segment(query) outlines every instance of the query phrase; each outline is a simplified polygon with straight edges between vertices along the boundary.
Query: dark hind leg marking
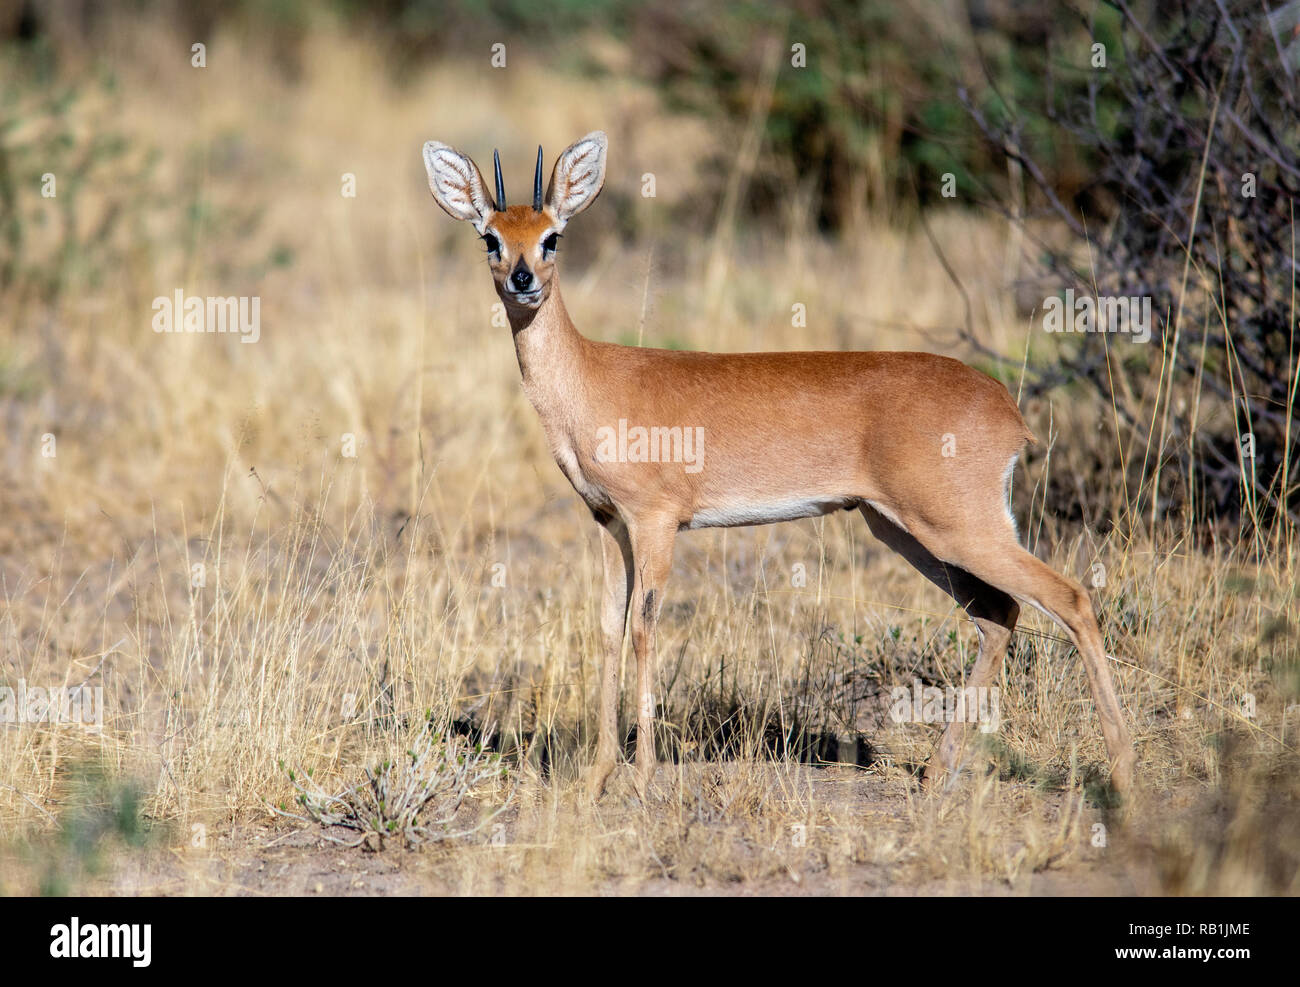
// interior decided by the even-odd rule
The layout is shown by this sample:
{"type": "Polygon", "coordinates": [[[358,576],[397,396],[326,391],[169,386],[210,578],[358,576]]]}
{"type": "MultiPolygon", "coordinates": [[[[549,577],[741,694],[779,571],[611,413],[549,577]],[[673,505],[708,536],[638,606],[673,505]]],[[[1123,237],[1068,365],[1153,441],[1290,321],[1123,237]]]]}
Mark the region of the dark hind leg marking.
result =
{"type": "MultiPolygon", "coordinates": [[[[940,560],[912,535],[870,506],[863,506],[862,511],[873,534],[963,607],[975,624],[979,637],[979,652],[974,668],[964,684],[965,688],[989,688],[996,682],[1019,614],[1019,607],[1014,598],[958,566],[940,560]]],[[[971,725],[965,718],[957,717],[948,724],[923,776],[923,784],[929,788],[960,768],[971,725]]]]}

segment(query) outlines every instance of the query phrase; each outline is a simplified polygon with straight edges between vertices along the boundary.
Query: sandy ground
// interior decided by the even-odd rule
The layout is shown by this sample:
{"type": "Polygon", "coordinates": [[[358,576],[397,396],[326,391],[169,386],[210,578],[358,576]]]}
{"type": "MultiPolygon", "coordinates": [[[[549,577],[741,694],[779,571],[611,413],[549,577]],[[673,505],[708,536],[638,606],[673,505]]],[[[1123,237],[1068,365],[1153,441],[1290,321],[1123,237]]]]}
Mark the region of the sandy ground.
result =
{"type": "MultiPolygon", "coordinates": [[[[608,895],[721,895],[725,896],[1130,895],[1141,892],[1142,868],[1133,852],[1092,847],[1088,833],[1097,813],[1085,808],[1076,846],[1056,862],[1000,879],[961,874],[960,862],[945,876],[944,862],[909,846],[909,833],[938,802],[908,795],[909,783],[846,768],[803,769],[813,795],[830,818],[851,820],[843,827],[827,824],[805,834],[806,846],[795,852],[784,846],[780,825],[770,845],[754,840],[752,828],[722,819],[701,822],[697,817],[672,821],[680,807],[657,798],[647,806],[617,787],[595,808],[560,801],[558,811],[579,816],[588,844],[608,838],[626,841],[627,850],[604,875],[573,874],[575,842],[562,834],[553,841],[495,844],[489,836],[412,849],[389,845],[380,851],[341,847],[326,840],[319,830],[276,819],[208,829],[206,847],[158,847],[127,855],[85,891],[115,895],[322,895],[335,896],[530,893],[530,875],[547,878],[546,893],[608,895]],[[665,833],[676,830],[682,848],[695,848],[676,859],[660,850],[665,833]],[[700,853],[702,843],[714,852],[700,853]]],[[[1019,804],[1023,786],[1002,785],[1004,801],[1019,804]]],[[[500,816],[508,833],[522,821],[516,808],[500,816]]],[[[1052,805],[1053,796],[1037,793],[1038,805],[1052,805]]]]}

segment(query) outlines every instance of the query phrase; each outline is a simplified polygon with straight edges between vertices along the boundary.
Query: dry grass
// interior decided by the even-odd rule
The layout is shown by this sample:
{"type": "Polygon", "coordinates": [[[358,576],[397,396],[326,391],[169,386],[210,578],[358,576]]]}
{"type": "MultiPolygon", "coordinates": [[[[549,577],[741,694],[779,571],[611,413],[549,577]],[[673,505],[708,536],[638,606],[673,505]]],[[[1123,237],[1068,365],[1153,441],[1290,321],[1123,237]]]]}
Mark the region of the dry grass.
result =
{"type": "MultiPolygon", "coordinates": [[[[120,89],[82,104],[85,134],[106,123],[161,149],[148,232],[125,269],[99,288],[0,315],[6,390],[0,553],[0,673],[5,683],[102,685],[107,713],[101,732],[31,723],[0,728],[0,830],[9,840],[0,889],[95,888],[131,892],[250,890],[238,861],[287,833],[268,811],[295,793],[279,762],[308,768],[323,787],[356,785],[363,765],[400,754],[426,723],[450,719],[509,756],[520,787],[494,835],[397,858],[387,886],[465,892],[687,891],[696,888],[863,893],[1070,890],[1297,892],[1296,780],[1279,753],[1297,742],[1294,547],[1282,542],[1263,557],[1227,540],[1197,546],[1183,530],[1117,526],[1104,536],[1041,516],[1042,485],[1114,438],[1112,421],[1085,402],[1026,408],[1032,426],[1054,444],[1016,480],[1023,532],[1039,553],[1081,580],[1101,561],[1107,580],[1095,593],[1139,749],[1138,834],[1116,829],[1102,794],[1104,752],[1079,662],[1056,628],[1026,615],[1003,676],[1002,728],[986,755],[1001,766],[939,801],[919,797],[913,773],[937,738],[936,727],[889,722],[881,704],[891,684],[958,682],[975,655],[974,633],[948,601],[871,539],[856,515],[682,538],[661,629],[663,764],[654,800],[641,806],[620,774],[602,805],[585,805],[576,778],[591,754],[597,661],[599,554],[591,521],[555,467],[519,385],[508,331],[490,326],[493,294],[472,240],[429,202],[417,149],[435,136],[481,156],[498,145],[514,188],[537,140],[552,150],[599,124],[612,135],[610,191],[566,239],[565,298],[579,327],[592,337],[701,348],[952,348],[952,334],[927,336],[921,328],[960,324],[962,303],[924,238],[862,218],[859,235],[835,245],[804,233],[795,210],[786,235],[738,236],[720,297],[703,283],[714,237],[677,235],[658,217],[719,136],[667,114],[634,85],[569,82],[513,54],[508,74],[464,63],[436,65],[407,89],[390,89],[375,52],[324,34],[309,42],[299,83],[282,80],[255,46],[219,38],[201,72],[177,59],[175,38],[137,34],[104,39],[120,89]],[[117,863],[49,876],[74,813],[112,798],[74,783],[87,769],[139,788],[156,840],[147,865],[114,844],[117,863]],[[260,294],[262,340],[154,335],[148,302],[181,286],[188,294],[260,294]],[[803,764],[788,738],[858,739],[873,752],[868,770],[803,764]],[[498,111],[545,87],[548,111],[522,130],[498,111]],[[648,233],[631,245],[609,230],[621,203],[648,233]],[[661,200],[638,198],[642,172],[655,171],[661,200]],[[339,195],[342,173],[357,175],[357,198],[339,195]],[[807,327],[791,327],[793,303],[807,305],[807,327]],[[57,435],[57,457],[40,456],[43,434],[57,435]],[[344,435],[357,436],[357,457],[342,456],[344,435]]],[[[1023,346],[1027,333],[1002,284],[1003,230],[954,213],[930,220],[976,302],[980,331],[1001,347],[1023,346]]],[[[79,189],[87,225],[112,201],[112,188],[79,189]]],[[[468,814],[500,807],[487,791],[468,814]]]]}

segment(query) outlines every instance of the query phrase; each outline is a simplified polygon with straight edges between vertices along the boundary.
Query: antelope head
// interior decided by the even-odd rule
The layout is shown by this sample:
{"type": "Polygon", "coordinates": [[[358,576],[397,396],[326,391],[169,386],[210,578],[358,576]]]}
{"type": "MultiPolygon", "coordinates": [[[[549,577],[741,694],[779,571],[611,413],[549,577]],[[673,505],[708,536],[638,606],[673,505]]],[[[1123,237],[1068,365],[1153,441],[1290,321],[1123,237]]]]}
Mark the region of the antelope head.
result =
{"type": "Polygon", "coordinates": [[[441,208],[455,219],[470,221],[485,244],[490,269],[498,295],[509,309],[536,310],[548,299],[557,276],[555,259],[559,240],[568,221],[591,204],[604,186],[607,140],[605,133],[595,130],[568,147],[556,160],[545,196],[542,190],[543,149],[538,148],[531,205],[507,206],[499,156],[494,150],[495,195],[490,194],[479,169],[472,159],[446,144],[430,141],[422,147],[431,193],[441,208]]]}

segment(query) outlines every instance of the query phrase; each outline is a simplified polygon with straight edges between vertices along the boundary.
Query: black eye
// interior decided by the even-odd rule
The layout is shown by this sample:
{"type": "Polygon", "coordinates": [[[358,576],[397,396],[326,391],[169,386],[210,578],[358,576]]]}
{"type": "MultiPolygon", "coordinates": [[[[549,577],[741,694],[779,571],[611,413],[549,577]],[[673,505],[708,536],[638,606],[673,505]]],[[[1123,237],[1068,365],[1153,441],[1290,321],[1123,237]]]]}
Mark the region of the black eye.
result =
{"type": "Polygon", "coordinates": [[[481,236],[487,247],[488,252],[496,254],[500,254],[500,244],[498,240],[493,234],[488,233],[481,236]]]}
{"type": "Polygon", "coordinates": [[[542,246],[545,253],[554,253],[557,248],[558,242],[559,234],[555,233],[551,233],[542,241],[542,246]]]}

